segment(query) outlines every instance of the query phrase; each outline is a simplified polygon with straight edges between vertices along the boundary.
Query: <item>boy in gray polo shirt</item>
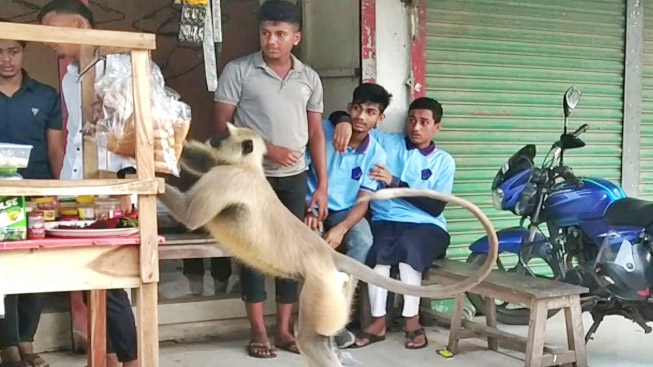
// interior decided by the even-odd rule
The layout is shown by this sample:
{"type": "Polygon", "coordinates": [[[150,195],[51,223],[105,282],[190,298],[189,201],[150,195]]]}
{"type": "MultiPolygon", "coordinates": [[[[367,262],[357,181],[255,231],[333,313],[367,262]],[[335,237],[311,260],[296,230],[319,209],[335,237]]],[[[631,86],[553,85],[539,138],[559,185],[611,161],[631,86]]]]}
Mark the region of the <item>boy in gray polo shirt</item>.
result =
{"type": "MultiPolygon", "coordinates": [[[[215,120],[219,134],[226,132],[226,121],[233,121],[236,125],[250,128],[256,131],[265,139],[268,152],[264,161],[264,169],[269,182],[285,206],[301,220],[306,212],[306,164],[304,156],[307,145],[318,177],[318,186],[308,207],[319,207],[320,220],[324,220],[328,212],[326,156],[326,145],[322,128],[323,96],[322,85],[317,73],[292,55],[291,51],[301,40],[300,24],[301,14],[296,6],[284,0],[269,0],[261,6],[259,17],[259,36],[261,51],[235,60],[226,65],[221,75],[215,98],[215,120]]],[[[261,358],[276,357],[276,351],[269,341],[264,321],[263,302],[266,298],[263,275],[243,266],[241,274],[242,292],[251,326],[251,340],[247,349],[250,356],[261,358]]],[[[292,304],[297,301],[297,282],[285,279],[277,279],[277,325],[275,339],[276,347],[298,353],[291,328],[292,304]]]]}

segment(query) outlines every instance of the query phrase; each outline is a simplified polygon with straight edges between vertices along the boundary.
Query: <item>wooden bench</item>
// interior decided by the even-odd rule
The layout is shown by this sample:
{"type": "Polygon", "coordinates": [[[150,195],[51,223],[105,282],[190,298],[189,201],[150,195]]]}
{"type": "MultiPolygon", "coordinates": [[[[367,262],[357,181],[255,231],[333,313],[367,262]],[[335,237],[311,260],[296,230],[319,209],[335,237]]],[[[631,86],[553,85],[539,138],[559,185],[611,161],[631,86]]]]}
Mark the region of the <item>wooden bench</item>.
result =
{"type": "MultiPolygon", "coordinates": [[[[487,338],[488,349],[497,351],[499,346],[525,352],[525,367],[538,367],[562,365],[571,365],[579,367],[587,367],[587,362],[580,299],[580,295],[589,291],[585,288],[551,280],[494,270],[487,278],[470,292],[485,297],[486,303],[486,325],[463,318],[463,302],[466,295],[460,294],[455,297],[455,308],[453,316],[429,310],[423,311],[442,321],[450,322],[450,331],[448,349],[453,354],[458,353],[458,341],[462,339],[477,338],[487,338]],[[496,321],[496,299],[530,308],[530,316],[528,338],[508,333],[497,328],[496,321]],[[548,310],[563,309],[565,314],[566,329],[568,341],[568,348],[557,348],[544,345],[545,332],[548,310]]],[[[435,267],[430,270],[424,284],[451,284],[467,278],[479,268],[474,265],[452,260],[443,260],[436,263],[435,267]]]]}

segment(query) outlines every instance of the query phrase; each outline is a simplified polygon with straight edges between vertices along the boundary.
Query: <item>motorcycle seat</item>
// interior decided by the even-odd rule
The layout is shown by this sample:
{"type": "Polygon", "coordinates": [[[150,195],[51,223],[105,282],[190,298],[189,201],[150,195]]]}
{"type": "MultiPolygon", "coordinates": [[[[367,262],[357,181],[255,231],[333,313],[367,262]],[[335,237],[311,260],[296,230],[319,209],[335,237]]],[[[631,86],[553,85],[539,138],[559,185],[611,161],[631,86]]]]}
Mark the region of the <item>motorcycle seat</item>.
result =
{"type": "Polygon", "coordinates": [[[606,221],[611,225],[635,226],[640,227],[648,227],[653,226],[653,202],[631,198],[624,198],[613,203],[608,207],[606,215],[606,221]]]}

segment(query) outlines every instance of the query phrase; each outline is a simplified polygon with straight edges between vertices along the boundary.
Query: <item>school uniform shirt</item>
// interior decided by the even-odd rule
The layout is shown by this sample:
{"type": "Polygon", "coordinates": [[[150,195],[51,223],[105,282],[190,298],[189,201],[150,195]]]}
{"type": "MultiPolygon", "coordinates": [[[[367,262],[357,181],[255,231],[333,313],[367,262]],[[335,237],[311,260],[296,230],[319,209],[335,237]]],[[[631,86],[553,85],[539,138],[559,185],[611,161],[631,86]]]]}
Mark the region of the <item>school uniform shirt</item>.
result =
{"type": "MultiPolygon", "coordinates": [[[[371,131],[373,137],[384,149],[387,156],[387,167],[390,173],[409,187],[419,189],[429,189],[448,194],[452,193],[455,169],[455,162],[451,155],[432,144],[428,148],[420,149],[413,145],[405,135],[400,133],[389,133],[375,129],[371,131]]],[[[391,200],[378,200],[371,203],[372,221],[386,221],[436,225],[445,231],[447,230],[446,219],[442,214],[434,216],[420,209],[403,199],[395,199],[391,200]]]]}
{"type": "Polygon", "coordinates": [[[25,178],[34,179],[49,179],[53,178],[49,162],[47,148],[47,130],[62,130],[61,108],[59,95],[54,88],[36,81],[23,71],[23,79],[20,89],[10,98],[0,92],[0,142],[6,143],[32,145],[28,167],[19,169],[19,173],[25,178]]]}
{"type": "MultiPolygon", "coordinates": [[[[75,63],[70,63],[67,68],[67,71],[62,80],[62,92],[66,109],[68,115],[65,126],[67,133],[66,147],[63,166],[60,177],[62,179],[84,179],[83,162],[83,136],[82,132],[83,124],[81,80],[78,83],[79,75],[79,66],[75,63]]],[[[98,168],[101,170],[116,172],[123,168],[136,166],[135,161],[130,158],[121,156],[108,152],[105,148],[98,146],[98,168]]],[[[104,68],[104,64],[100,61],[96,66],[96,78],[99,78],[104,68]]]]}
{"type": "MultiPolygon", "coordinates": [[[[379,182],[370,178],[370,172],[377,163],[386,164],[386,153],[376,140],[369,134],[362,143],[356,148],[347,147],[346,152],[337,152],[333,146],[334,126],[329,120],[325,119],[322,124],[327,144],[327,164],[329,188],[328,193],[328,209],[333,212],[351,209],[355,204],[360,190],[375,192],[379,187],[379,182]]],[[[309,163],[307,202],[310,202],[313,195],[317,188],[318,181],[316,171],[310,160],[310,156],[306,156],[309,163]]]]}

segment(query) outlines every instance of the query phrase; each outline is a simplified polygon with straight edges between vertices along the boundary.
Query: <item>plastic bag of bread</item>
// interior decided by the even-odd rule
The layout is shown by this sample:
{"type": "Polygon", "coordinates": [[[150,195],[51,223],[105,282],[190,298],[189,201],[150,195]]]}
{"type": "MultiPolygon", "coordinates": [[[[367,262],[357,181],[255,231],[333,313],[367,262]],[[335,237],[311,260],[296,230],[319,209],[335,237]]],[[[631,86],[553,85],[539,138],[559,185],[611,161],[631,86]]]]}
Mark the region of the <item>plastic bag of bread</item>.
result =
{"type": "MultiPolygon", "coordinates": [[[[135,158],[136,152],[136,128],[133,113],[133,104],[131,63],[129,55],[123,54],[107,56],[105,73],[96,81],[96,122],[95,129],[98,145],[104,145],[110,151],[117,154],[135,158]]],[[[181,154],[181,148],[190,128],[191,115],[189,106],[178,100],[180,95],[165,86],[163,75],[156,64],[151,63],[150,85],[151,89],[151,107],[155,168],[157,172],[179,175],[178,160],[181,154]]]]}

